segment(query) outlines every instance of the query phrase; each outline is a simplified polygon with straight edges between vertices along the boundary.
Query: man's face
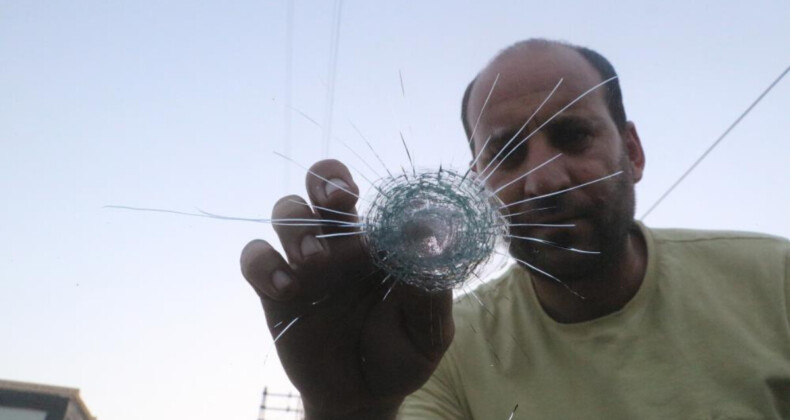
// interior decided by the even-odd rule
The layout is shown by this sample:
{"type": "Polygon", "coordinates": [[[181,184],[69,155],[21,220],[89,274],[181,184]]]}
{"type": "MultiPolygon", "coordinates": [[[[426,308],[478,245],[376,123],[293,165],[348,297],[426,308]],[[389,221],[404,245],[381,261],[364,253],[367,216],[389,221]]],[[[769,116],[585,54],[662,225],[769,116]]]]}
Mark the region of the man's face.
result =
{"type": "Polygon", "coordinates": [[[503,208],[507,221],[513,224],[545,224],[574,225],[567,227],[511,226],[511,235],[550,241],[562,247],[602,253],[597,255],[580,253],[523,239],[511,238],[510,253],[565,281],[582,279],[608,263],[616,263],[622,254],[634,212],[634,185],[641,177],[644,161],[640,142],[632,123],[621,133],[612,119],[605,102],[603,87],[589,94],[535,132],[558,111],[587,90],[602,81],[596,70],[572,49],[560,46],[530,46],[525,50],[507,54],[493,62],[479,76],[471,93],[467,117],[473,124],[479,118],[479,124],[473,137],[476,155],[481,155],[475,167],[479,176],[487,177],[486,186],[494,191],[558,155],[562,155],[526,177],[503,188],[496,194],[505,205],[527,199],[535,200],[503,208]],[[622,170],[621,175],[564,193],[542,198],[538,197],[589,182],[622,170]],[[497,74],[499,78],[482,115],[481,110],[497,74]],[[564,82],[538,111],[539,106],[556,86],[561,77],[564,82]],[[523,131],[517,135],[518,130],[537,109],[536,114],[523,131]],[[532,135],[523,145],[512,150],[527,135],[532,135]],[[505,144],[515,135],[516,139],[505,149],[505,144]],[[513,150],[507,158],[501,158],[513,150]]]}

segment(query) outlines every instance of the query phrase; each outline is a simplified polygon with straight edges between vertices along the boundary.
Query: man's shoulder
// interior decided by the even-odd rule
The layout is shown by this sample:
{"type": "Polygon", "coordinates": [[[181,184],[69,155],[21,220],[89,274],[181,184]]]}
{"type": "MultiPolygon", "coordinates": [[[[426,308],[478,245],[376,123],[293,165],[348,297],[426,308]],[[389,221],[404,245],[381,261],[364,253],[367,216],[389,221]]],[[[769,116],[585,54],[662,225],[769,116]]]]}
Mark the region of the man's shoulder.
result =
{"type": "Polygon", "coordinates": [[[787,238],[756,232],[720,230],[707,230],[672,228],[644,228],[643,232],[650,236],[650,240],[655,246],[654,251],[660,253],[670,252],[681,253],[691,253],[697,256],[701,253],[708,253],[719,258],[724,258],[729,255],[740,255],[746,257],[760,256],[767,257],[773,254],[781,258],[790,253],[790,242],[787,238]]]}
{"type": "Polygon", "coordinates": [[[728,230],[709,230],[678,228],[646,228],[657,241],[666,242],[683,242],[706,241],[764,241],[768,243],[784,244],[788,244],[788,239],[778,236],[755,232],[728,230]]]}
{"type": "Polygon", "coordinates": [[[737,231],[676,229],[645,229],[649,251],[648,274],[657,278],[677,280],[672,284],[685,287],[708,287],[713,291],[732,293],[749,289],[751,293],[760,288],[771,293],[783,294],[786,283],[790,274],[790,241],[785,238],[761,233],[737,231]]]}

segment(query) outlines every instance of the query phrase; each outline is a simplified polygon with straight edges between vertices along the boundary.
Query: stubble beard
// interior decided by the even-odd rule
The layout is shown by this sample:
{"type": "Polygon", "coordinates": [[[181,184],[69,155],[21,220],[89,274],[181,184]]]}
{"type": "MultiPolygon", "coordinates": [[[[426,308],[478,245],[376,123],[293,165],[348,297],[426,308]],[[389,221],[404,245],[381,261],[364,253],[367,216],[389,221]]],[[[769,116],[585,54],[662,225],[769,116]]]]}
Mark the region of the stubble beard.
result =
{"type": "MultiPolygon", "coordinates": [[[[635,203],[634,184],[630,179],[627,159],[621,159],[621,167],[624,171],[623,175],[613,179],[603,194],[599,194],[599,198],[585,204],[574,202],[573,196],[558,196],[554,203],[560,212],[569,207],[584,214],[583,222],[589,225],[589,232],[579,237],[571,227],[567,231],[554,233],[555,242],[565,247],[599,252],[599,254],[586,254],[558,248],[533,242],[513,239],[510,244],[510,254],[548,273],[569,285],[584,282],[604,280],[622,264],[626,254],[630,231],[634,225],[635,203]]],[[[535,275],[546,276],[531,270],[535,275]]]]}

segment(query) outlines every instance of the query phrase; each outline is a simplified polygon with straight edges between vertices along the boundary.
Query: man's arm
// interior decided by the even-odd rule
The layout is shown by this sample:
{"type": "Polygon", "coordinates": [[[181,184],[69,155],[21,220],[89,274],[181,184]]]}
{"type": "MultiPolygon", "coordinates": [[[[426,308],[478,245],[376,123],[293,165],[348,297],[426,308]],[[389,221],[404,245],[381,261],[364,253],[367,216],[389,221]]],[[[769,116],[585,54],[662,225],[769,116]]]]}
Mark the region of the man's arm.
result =
{"type": "Polygon", "coordinates": [[[345,222],[358,222],[355,207],[359,190],[343,163],[326,159],[314,165],[305,182],[312,208],[299,196],[283,197],[273,209],[274,227],[286,255],[281,255],[267,242],[255,239],[246,246],[241,257],[242,272],[261,300],[270,331],[275,338],[278,354],[290,379],[302,395],[307,419],[393,419],[405,396],[419,388],[428,380],[452,340],[454,332],[451,312],[452,292],[428,294],[402,284],[393,285],[391,280],[374,265],[359,235],[316,238],[320,234],[348,232],[358,228],[343,227],[345,222]],[[333,220],[341,223],[321,223],[320,220],[333,220]],[[309,221],[295,224],[286,220],[309,221]]]}

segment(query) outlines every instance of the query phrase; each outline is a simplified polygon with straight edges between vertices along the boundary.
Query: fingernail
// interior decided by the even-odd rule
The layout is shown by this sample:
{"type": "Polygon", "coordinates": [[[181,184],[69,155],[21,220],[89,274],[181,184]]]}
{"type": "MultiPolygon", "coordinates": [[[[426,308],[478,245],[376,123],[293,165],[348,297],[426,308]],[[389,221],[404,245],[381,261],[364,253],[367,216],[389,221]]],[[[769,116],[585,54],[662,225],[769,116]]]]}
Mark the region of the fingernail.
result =
{"type": "Polygon", "coordinates": [[[331,178],[325,185],[325,193],[327,197],[335,191],[344,189],[349,190],[349,186],[346,182],[339,178],[331,178]]]}
{"type": "Polygon", "coordinates": [[[303,239],[301,243],[301,249],[302,257],[306,259],[310,256],[316,253],[323,251],[323,247],[318,239],[311,235],[306,235],[303,239]]]}
{"type": "Polygon", "coordinates": [[[292,282],[290,276],[281,270],[274,270],[272,277],[272,284],[275,290],[279,293],[283,292],[289,287],[292,282]]]}

